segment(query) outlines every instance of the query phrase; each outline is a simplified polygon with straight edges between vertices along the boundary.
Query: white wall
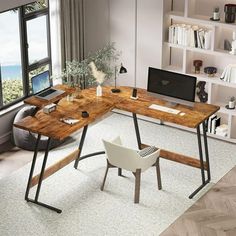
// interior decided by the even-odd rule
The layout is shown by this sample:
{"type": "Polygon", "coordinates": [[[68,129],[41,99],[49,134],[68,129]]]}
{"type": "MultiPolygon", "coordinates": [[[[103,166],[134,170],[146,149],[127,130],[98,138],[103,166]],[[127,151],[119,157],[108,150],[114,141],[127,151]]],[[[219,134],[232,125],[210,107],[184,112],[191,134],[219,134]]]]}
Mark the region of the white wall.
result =
{"type": "Polygon", "coordinates": [[[128,73],[124,75],[120,75],[118,79],[118,85],[136,86],[142,88],[146,88],[147,84],[148,66],[161,67],[162,37],[162,0],[137,0],[137,59],[136,82],[135,81],[135,15],[135,0],[110,0],[110,40],[116,42],[117,49],[122,51],[121,61],[127,69],[128,73]]]}
{"type": "Polygon", "coordinates": [[[111,42],[115,42],[118,50],[122,52],[120,60],[127,69],[128,73],[127,74],[119,75],[117,80],[118,84],[127,85],[134,85],[134,57],[135,47],[134,42],[135,36],[134,38],[135,32],[134,27],[135,9],[134,7],[135,5],[133,0],[110,0],[110,25],[109,23],[110,31],[110,38],[111,42]]]}
{"type": "Polygon", "coordinates": [[[23,5],[25,5],[25,4],[33,2],[33,0],[1,0],[0,3],[0,12],[10,9],[23,5]]]}
{"type": "Polygon", "coordinates": [[[137,27],[138,25],[137,34],[138,32],[137,41],[138,44],[137,49],[137,79],[136,86],[140,88],[147,88],[148,67],[154,67],[161,68],[162,54],[162,8],[163,10],[162,0],[149,0],[141,1],[143,0],[138,0],[138,22],[137,27]]]}

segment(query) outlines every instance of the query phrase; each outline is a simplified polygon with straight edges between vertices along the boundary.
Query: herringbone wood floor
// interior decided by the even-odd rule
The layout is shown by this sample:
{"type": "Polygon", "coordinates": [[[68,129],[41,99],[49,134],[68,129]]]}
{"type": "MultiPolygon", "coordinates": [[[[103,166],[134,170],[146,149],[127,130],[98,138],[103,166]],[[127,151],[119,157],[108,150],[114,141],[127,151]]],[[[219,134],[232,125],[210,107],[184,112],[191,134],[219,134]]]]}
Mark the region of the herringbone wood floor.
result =
{"type": "Polygon", "coordinates": [[[220,181],[201,198],[180,217],[168,228],[160,236],[236,236],[236,166],[231,171],[226,174],[220,181]]]}

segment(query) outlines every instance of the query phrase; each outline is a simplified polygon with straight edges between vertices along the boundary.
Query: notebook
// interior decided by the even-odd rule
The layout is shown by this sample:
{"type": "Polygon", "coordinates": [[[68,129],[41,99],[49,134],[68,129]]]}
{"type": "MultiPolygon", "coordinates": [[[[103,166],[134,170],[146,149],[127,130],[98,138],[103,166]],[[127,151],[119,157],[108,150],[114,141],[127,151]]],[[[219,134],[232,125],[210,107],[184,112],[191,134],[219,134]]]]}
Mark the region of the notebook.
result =
{"type": "Polygon", "coordinates": [[[50,76],[49,71],[45,71],[31,78],[33,94],[37,97],[42,99],[49,100],[58,96],[64,93],[65,91],[52,88],[51,89],[50,76]]]}

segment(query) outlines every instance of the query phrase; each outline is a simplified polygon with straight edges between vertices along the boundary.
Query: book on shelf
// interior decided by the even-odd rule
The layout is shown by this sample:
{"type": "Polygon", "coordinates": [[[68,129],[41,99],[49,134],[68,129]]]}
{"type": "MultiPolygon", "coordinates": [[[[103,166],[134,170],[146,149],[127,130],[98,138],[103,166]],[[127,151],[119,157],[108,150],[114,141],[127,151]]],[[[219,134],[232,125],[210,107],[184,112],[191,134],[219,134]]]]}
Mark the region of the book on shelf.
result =
{"type": "Polygon", "coordinates": [[[174,24],[170,26],[169,27],[169,43],[185,46],[190,47],[192,47],[204,49],[210,49],[211,45],[211,36],[212,32],[211,30],[203,29],[196,25],[180,24],[174,24]]]}
{"type": "Polygon", "coordinates": [[[216,133],[216,129],[219,125],[220,127],[220,122],[221,118],[219,117],[217,117],[213,119],[211,125],[211,133],[214,134],[216,133]]]}
{"type": "Polygon", "coordinates": [[[218,115],[213,114],[213,115],[209,117],[208,122],[208,126],[207,131],[210,133],[215,134],[216,132],[217,127],[219,127],[221,122],[221,117],[216,116],[218,115]]]}

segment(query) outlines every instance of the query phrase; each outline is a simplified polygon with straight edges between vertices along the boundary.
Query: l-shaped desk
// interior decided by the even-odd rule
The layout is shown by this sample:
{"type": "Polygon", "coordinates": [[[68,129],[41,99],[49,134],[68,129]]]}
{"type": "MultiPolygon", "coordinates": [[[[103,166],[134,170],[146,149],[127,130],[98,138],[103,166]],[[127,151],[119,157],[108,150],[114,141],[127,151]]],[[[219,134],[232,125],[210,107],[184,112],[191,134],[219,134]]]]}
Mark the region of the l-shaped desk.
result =
{"type": "MultiPolygon", "coordinates": [[[[148,145],[142,144],[140,134],[138,123],[137,114],[184,126],[195,129],[197,137],[199,153],[199,159],[161,149],[160,157],[196,168],[200,169],[202,184],[188,197],[191,198],[201,190],[205,185],[209,183],[211,179],[206,127],[206,122],[209,117],[220,109],[218,106],[195,102],[193,107],[181,105],[176,105],[175,109],[179,110],[186,115],[173,114],[148,108],[150,105],[155,104],[165,106],[166,102],[149,95],[145,89],[137,89],[138,99],[134,100],[130,98],[133,89],[129,87],[120,87],[121,93],[111,93],[111,87],[103,87],[103,96],[97,98],[95,88],[86,89],[81,92],[83,98],[75,99],[69,103],[66,98],[62,96],[50,101],[46,101],[33,96],[25,100],[25,104],[35,105],[38,109],[34,116],[29,116],[14,124],[16,127],[39,134],[38,135],[36,144],[25,195],[25,200],[61,213],[60,209],[54,207],[38,201],[42,181],[54,173],[75,160],[74,168],[77,168],[80,160],[96,155],[103,154],[105,152],[99,152],[81,156],[83,146],[88,126],[90,124],[97,120],[110,111],[115,108],[126,111],[132,112],[138,147],[140,150],[148,145]],[[46,168],[51,139],[63,140],[79,129],[83,129],[78,149],[50,167],[46,168]],[[33,177],[34,170],[38,152],[38,144],[41,138],[41,135],[49,137],[44,156],[40,173],[33,177]],[[52,102],[57,102],[57,109],[49,114],[45,114],[41,108],[52,102]],[[77,124],[71,125],[66,124],[60,121],[60,118],[72,117],[81,121],[77,124]],[[36,193],[34,199],[29,199],[29,192],[31,187],[37,185],[36,193]],[[89,118],[82,118],[81,112],[86,110],[89,114],[89,118]],[[202,125],[202,130],[204,146],[204,152],[203,149],[200,127],[202,125]]],[[[61,85],[55,87],[66,91],[65,95],[72,92],[71,88],[61,85]]],[[[121,169],[118,173],[121,174],[121,169]]]]}

